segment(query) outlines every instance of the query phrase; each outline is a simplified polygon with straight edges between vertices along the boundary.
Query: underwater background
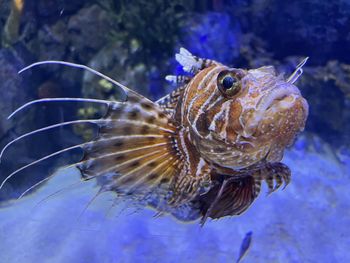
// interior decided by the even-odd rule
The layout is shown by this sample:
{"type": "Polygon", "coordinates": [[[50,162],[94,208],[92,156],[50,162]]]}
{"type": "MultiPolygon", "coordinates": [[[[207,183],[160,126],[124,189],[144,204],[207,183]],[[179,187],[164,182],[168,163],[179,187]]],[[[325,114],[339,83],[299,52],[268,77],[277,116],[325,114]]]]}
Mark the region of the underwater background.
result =
{"type": "MultiPolygon", "coordinates": [[[[97,192],[96,182],[91,181],[64,188],[79,180],[79,172],[74,168],[57,169],[78,159],[81,153],[73,151],[24,170],[6,183],[0,191],[0,262],[236,262],[245,233],[252,232],[252,242],[243,262],[350,262],[350,0],[327,1],[311,0],[289,1],[267,0],[155,1],[81,0],[1,0],[0,6],[0,150],[13,139],[29,131],[60,122],[97,116],[99,109],[88,104],[56,103],[35,105],[7,121],[8,115],[20,106],[33,99],[53,97],[79,97],[115,100],[120,95],[112,86],[99,78],[78,69],[54,65],[41,66],[18,75],[18,71],[34,62],[44,60],[63,60],[87,65],[113,78],[153,100],[160,98],[175,88],[164,80],[164,76],[181,73],[174,56],[182,46],[198,56],[213,59],[238,68],[255,68],[272,64],[280,72],[289,75],[303,58],[310,57],[303,69],[304,73],[296,84],[310,105],[310,111],[305,130],[285,155],[284,162],[292,169],[292,181],[286,189],[267,196],[265,187],[257,200],[243,215],[208,221],[202,228],[198,223],[180,223],[170,216],[154,217],[155,211],[145,208],[130,208],[123,203],[115,205],[111,194],[103,194],[84,211],[86,205],[97,192]],[[56,172],[56,176],[19,201],[15,199],[30,186],[56,172]],[[61,189],[65,189],[49,199],[44,199],[61,189]]],[[[48,131],[20,141],[9,147],[0,164],[0,181],[4,180],[11,172],[47,154],[91,138],[92,132],[84,126],[76,125],[48,131]]]]}

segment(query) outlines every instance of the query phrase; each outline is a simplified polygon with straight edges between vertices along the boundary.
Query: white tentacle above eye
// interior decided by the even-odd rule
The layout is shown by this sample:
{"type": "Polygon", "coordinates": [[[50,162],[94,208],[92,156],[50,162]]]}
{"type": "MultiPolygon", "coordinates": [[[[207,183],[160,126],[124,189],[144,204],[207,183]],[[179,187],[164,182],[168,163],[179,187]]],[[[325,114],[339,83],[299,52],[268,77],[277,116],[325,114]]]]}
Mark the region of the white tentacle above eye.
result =
{"type": "Polygon", "coordinates": [[[180,48],[180,52],[175,55],[176,60],[182,65],[184,71],[187,72],[191,73],[200,70],[202,62],[196,57],[193,55],[186,49],[182,47],[180,48]]]}
{"type": "Polygon", "coordinates": [[[297,66],[295,70],[287,80],[286,82],[291,83],[289,84],[294,84],[303,73],[303,69],[302,68],[306,63],[309,58],[310,57],[306,57],[305,59],[300,62],[297,66]]]}

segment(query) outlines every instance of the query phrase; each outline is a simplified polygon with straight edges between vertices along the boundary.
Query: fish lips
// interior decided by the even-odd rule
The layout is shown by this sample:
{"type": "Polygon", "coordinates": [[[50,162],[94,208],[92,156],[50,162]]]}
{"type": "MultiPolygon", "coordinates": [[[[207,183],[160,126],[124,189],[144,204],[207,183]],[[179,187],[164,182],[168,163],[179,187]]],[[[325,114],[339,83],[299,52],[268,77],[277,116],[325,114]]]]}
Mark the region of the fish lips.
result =
{"type": "MultiPolygon", "coordinates": [[[[273,114],[290,109],[295,105],[297,101],[300,101],[303,109],[305,113],[304,116],[304,120],[306,120],[308,113],[308,103],[302,96],[299,89],[294,85],[284,81],[280,81],[274,88],[268,90],[265,95],[262,96],[257,103],[255,112],[251,118],[246,122],[243,132],[243,136],[247,138],[251,137],[255,132],[260,122],[269,115],[273,114]]],[[[303,129],[303,127],[300,128],[303,129]]]]}

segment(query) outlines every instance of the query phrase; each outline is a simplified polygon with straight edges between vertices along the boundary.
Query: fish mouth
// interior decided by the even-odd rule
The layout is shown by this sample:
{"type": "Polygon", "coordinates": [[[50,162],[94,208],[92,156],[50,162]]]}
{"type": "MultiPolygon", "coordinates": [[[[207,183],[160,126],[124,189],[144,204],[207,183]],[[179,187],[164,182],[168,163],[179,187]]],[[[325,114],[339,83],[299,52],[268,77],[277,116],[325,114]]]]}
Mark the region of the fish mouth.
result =
{"type": "Polygon", "coordinates": [[[298,88],[291,84],[286,82],[282,82],[274,88],[261,97],[256,106],[256,109],[254,114],[246,124],[244,128],[244,133],[243,131],[245,137],[251,137],[258,125],[264,117],[267,112],[273,111],[277,112],[283,109],[287,109],[293,106],[297,98],[302,97],[300,92],[298,88]]]}

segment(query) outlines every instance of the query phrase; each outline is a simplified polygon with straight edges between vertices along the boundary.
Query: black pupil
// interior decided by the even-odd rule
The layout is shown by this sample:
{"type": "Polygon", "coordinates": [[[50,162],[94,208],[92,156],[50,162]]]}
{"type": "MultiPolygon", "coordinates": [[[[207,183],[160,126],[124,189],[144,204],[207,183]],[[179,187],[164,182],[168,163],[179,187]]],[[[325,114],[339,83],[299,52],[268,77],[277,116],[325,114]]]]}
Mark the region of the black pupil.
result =
{"type": "Polygon", "coordinates": [[[231,76],[227,76],[223,79],[222,84],[224,89],[229,89],[233,86],[236,81],[236,79],[231,76]]]}

